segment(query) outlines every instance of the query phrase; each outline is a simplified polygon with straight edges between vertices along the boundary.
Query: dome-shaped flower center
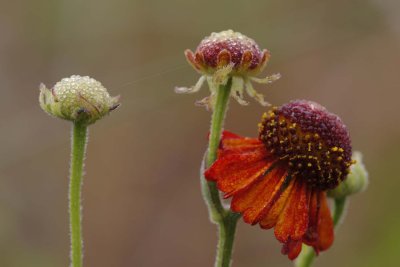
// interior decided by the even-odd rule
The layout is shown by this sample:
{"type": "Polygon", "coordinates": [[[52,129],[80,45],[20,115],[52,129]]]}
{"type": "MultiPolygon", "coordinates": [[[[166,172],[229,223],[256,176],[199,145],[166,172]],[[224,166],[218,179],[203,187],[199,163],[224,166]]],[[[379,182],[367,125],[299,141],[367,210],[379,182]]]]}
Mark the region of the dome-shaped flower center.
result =
{"type": "Polygon", "coordinates": [[[352,163],[351,157],[352,149],[348,131],[343,123],[338,116],[328,112],[325,108],[318,104],[310,101],[298,100],[273,109],[263,116],[263,120],[260,126],[259,138],[263,141],[269,151],[280,159],[280,161],[286,163],[292,175],[296,175],[306,180],[309,185],[323,190],[335,188],[341,181],[345,179],[349,171],[349,168],[352,163]]]}

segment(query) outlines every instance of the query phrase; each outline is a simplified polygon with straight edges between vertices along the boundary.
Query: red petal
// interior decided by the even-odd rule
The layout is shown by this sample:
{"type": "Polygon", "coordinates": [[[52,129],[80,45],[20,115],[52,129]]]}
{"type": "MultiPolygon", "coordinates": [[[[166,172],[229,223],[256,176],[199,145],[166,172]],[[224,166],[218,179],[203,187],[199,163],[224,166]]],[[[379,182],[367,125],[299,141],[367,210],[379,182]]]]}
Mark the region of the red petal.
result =
{"type": "Polygon", "coordinates": [[[221,140],[232,139],[240,139],[245,138],[241,136],[233,133],[229,131],[223,131],[222,135],[221,140]]]}
{"type": "Polygon", "coordinates": [[[192,67],[199,71],[202,71],[203,69],[202,65],[195,59],[195,56],[191,50],[188,49],[184,51],[186,58],[190,65],[191,63],[192,67]]]}
{"type": "Polygon", "coordinates": [[[243,212],[243,218],[246,223],[254,224],[260,221],[265,215],[264,215],[280,197],[284,190],[283,185],[285,181],[286,171],[282,168],[277,167],[271,170],[267,175],[258,180],[247,189],[240,192],[235,195],[234,196],[231,203],[231,209],[236,212],[243,212]]]}
{"type": "Polygon", "coordinates": [[[230,64],[231,60],[231,54],[228,50],[224,49],[220,51],[217,56],[217,67],[224,67],[230,64]]]}
{"type": "Polygon", "coordinates": [[[318,245],[318,249],[322,251],[326,250],[327,249],[332,245],[334,238],[334,227],[333,222],[330,211],[328,205],[326,195],[323,191],[321,194],[322,194],[320,201],[320,206],[321,204],[319,216],[318,231],[319,240],[318,245]]]}
{"type": "Polygon", "coordinates": [[[281,252],[282,254],[287,255],[290,260],[294,260],[300,254],[302,247],[302,241],[300,240],[296,241],[296,240],[289,239],[288,242],[283,245],[281,252]]]}
{"type": "Polygon", "coordinates": [[[289,239],[296,240],[301,240],[306,232],[308,225],[309,207],[310,191],[307,187],[307,184],[299,179],[297,179],[296,184],[294,189],[290,195],[287,203],[284,209],[280,215],[277,223],[275,229],[275,235],[278,240],[283,243],[287,243],[289,239]]]}
{"type": "Polygon", "coordinates": [[[318,240],[318,233],[317,229],[318,225],[319,209],[320,211],[319,202],[319,191],[314,190],[311,195],[309,211],[309,223],[308,227],[304,240],[305,243],[311,246],[316,246],[316,244],[318,240]]]}
{"type": "Polygon", "coordinates": [[[260,226],[265,229],[269,229],[275,226],[281,213],[283,210],[292,191],[293,186],[295,182],[294,178],[290,183],[287,189],[283,192],[279,198],[268,212],[264,218],[260,221],[260,226]]]}
{"type": "Polygon", "coordinates": [[[310,203],[310,224],[308,228],[307,233],[304,239],[304,242],[309,245],[314,247],[314,249],[317,254],[321,251],[328,249],[332,245],[334,238],[334,227],[332,217],[329,209],[325,192],[319,191],[315,191],[312,196],[310,203]]]}
{"type": "Polygon", "coordinates": [[[265,148],[262,149],[258,149],[252,152],[237,154],[232,154],[221,157],[205,172],[206,179],[216,181],[218,188],[229,196],[245,188],[255,181],[255,180],[263,175],[272,164],[272,162],[267,160],[266,157],[265,148]]]}
{"type": "Polygon", "coordinates": [[[259,149],[263,149],[266,151],[264,144],[259,140],[256,138],[245,138],[229,132],[225,131],[226,132],[223,132],[220,146],[219,155],[217,156],[221,157],[232,153],[241,153],[259,149]]]}
{"type": "Polygon", "coordinates": [[[240,65],[240,70],[242,71],[247,71],[252,62],[253,56],[252,52],[249,50],[247,50],[243,52],[240,65]]]}

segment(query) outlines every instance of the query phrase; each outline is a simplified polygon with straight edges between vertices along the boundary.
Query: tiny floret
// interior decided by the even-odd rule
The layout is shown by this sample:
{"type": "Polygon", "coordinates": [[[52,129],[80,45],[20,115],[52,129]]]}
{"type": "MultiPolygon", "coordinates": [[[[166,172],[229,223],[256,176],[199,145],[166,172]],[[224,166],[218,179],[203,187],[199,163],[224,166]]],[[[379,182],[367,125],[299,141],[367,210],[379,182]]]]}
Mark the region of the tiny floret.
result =
{"type": "Polygon", "coordinates": [[[269,104],[264,99],[263,95],[256,92],[251,83],[251,81],[263,84],[269,84],[280,78],[280,74],[276,74],[259,79],[255,77],[263,71],[270,57],[270,53],[267,49],[261,50],[254,40],[238,32],[228,30],[217,33],[213,33],[201,41],[195,52],[188,50],[184,51],[187,60],[192,67],[202,75],[198,81],[194,86],[189,88],[183,87],[177,87],[175,91],[178,93],[193,93],[199,91],[206,80],[211,92],[210,96],[197,103],[212,109],[216,92],[220,85],[225,85],[230,78],[232,78],[232,85],[231,96],[237,100],[241,105],[246,105],[249,103],[243,99],[243,94],[244,90],[261,104],[265,106],[269,104]]]}
{"type": "Polygon", "coordinates": [[[55,84],[53,88],[49,89],[43,84],[40,85],[40,93],[39,100],[41,108],[49,114],[55,117],[76,122],[80,122],[89,125],[100,119],[106,115],[111,111],[116,109],[120,104],[118,103],[119,97],[111,97],[105,87],[99,82],[94,79],[87,76],[82,76],[74,75],[68,78],[65,78],[55,84]]]}

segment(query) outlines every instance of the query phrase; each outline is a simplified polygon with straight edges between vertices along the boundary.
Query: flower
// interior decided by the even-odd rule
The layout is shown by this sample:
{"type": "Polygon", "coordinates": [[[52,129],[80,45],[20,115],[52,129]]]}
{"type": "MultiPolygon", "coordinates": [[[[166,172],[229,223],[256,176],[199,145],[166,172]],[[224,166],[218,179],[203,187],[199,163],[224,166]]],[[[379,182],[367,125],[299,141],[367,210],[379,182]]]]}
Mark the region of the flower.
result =
{"type": "Polygon", "coordinates": [[[205,173],[206,179],[217,183],[218,189],[224,193],[224,198],[232,197],[231,204],[231,211],[242,214],[245,222],[253,225],[258,223],[264,229],[274,228],[276,238],[283,244],[282,253],[287,255],[292,260],[296,258],[301,250],[302,243],[312,246],[316,252],[323,251],[330,247],[334,240],[333,222],[327,202],[326,191],[334,188],[344,180],[349,172],[349,167],[354,163],[351,158],[352,150],[348,131],[340,118],[329,112],[319,104],[309,101],[297,100],[273,109],[263,115],[262,121],[259,125],[259,138],[242,137],[232,133],[224,132],[219,149],[218,159],[205,173]]]}
{"type": "Polygon", "coordinates": [[[243,99],[243,94],[244,88],[249,95],[257,100],[262,105],[266,106],[269,103],[264,100],[264,96],[256,92],[251,83],[251,81],[263,84],[269,84],[280,78],[280,74],[274,74],[261,79],[255,77],[263,71],[270,57],[270,53],[267,49],[261,50],[254,40],[238,32],[228,30],[217,33],[213,32],[212,34],[201,41],[195,52],[188,50],[184,51],[187,60],[192,67],[202,75],[196,84],[192,87],[178,87],[174,89],[178,93],[193,93],[199,91],[206,80],[211,92],[210,96],[197,102],[200,105],[206,106],[208,108],[212,108],[219,85],[225,85],[230,77],[232,79],[232,85],[231,96],[244,106],[249,103],[243,99]]]}
{"type": "Polygon", "coordinates": [[[39,100],[41,108],[49,114],[56,117],[63,119],[77,122],[81,122],[88,125],[93,123],[106,115],[111,111],[116,109],[120,104],[118,103],[119,97],[111,97],[104,86],[99,82],[87,76],[82,77],[77,75],[74,75],[69,78],[65,78],[55,84],[53,88],[49,89],[43,84],[40,85],[40,93],[39,100]]]}

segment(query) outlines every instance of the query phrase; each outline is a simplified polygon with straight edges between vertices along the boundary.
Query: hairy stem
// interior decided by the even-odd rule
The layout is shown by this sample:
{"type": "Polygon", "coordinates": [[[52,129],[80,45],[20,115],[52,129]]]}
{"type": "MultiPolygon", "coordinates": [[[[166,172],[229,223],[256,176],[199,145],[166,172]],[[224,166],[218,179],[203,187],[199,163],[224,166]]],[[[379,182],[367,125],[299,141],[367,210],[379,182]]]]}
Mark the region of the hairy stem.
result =
{"type": "Polygon", "coordinates": [[[232,253],[237,222],[240,216],[240,215],[229,212],[229,214],[225,216],[223,222],[219,223],[219,239],[218,243],[216,260],[215,265],[217,267],[229,267],[231,264],[232,253]]]}
{"type": "Polygon", "coordinates": [[[84,161],[87,139],[87,126],[77,122],[75,122],[73,126],[72,137],[72,148],[70,170],[69,204],[70,224],[71,252],[71,267],[83,267],[83,255],[82,251],[83,245],[81,221],[81,193],[84,161]]]}
{"type": "Polygon", "coordinates": [[[217,158],[217,153],[220,141],[223,125],[228,105],[229,99],[232,83],[232,78],[230,78],[225,85],[221,85],[217,91],[216,99],[211,122],[209,143],[207,159],[207,164],[208,168],[217,158]]]}
{"type": "MultiPolygon", "coordinates": [[[[206,167],[210,167],[216,159],[222,131],[225,116],[228,105],[232,82],[232,78],[230,78],[226,84],[227,85],[222,85],[218,88],[214,107],[211,122],[210,131],[209,142],[206,160],[206,167]]],[[[214,223],[218,223],[222,222],[223,218],[227,212],[222,205],[217,188],[215,182],[207,181],[206,184],[203,184],[203,194],[207,203],[211,217],[214,223]]]]}
{"type": "Polygon", "coordinates": [[[233,248],[237,220],[239,219],[240,215],[231,212],[223,207],[216,184],[215,182],[205,181],[203,174],[204,168],[212,165],[216,159],[225,117],[228,105],[232,82],[232,78],[230,78],[225,85],[219,86],[217,93],[211,121],[210,133],[208,150],[207,151],[206,162],[203,161],[201,178],[202,188],[202,192],[207,205],[212,222],[218,225],[219,238],[218,243],[215,267],[229,267],[231,263],[232,252],[233,248]]]}
{"type": "MultiPolygon", "coordinates": [[[[296,267],[311,267],[316,255],[312,247],[303,244],[302,249],[302,251],[295,263],[296,267]]],[[[345,197],[341,198],[335,198],[334,202],[333,219],[333,220],[335,228],[336,230],[338,226],[343,218],[344,212],[346,208],[347,204],[347,199],[348,198],[345,197]]]]}

